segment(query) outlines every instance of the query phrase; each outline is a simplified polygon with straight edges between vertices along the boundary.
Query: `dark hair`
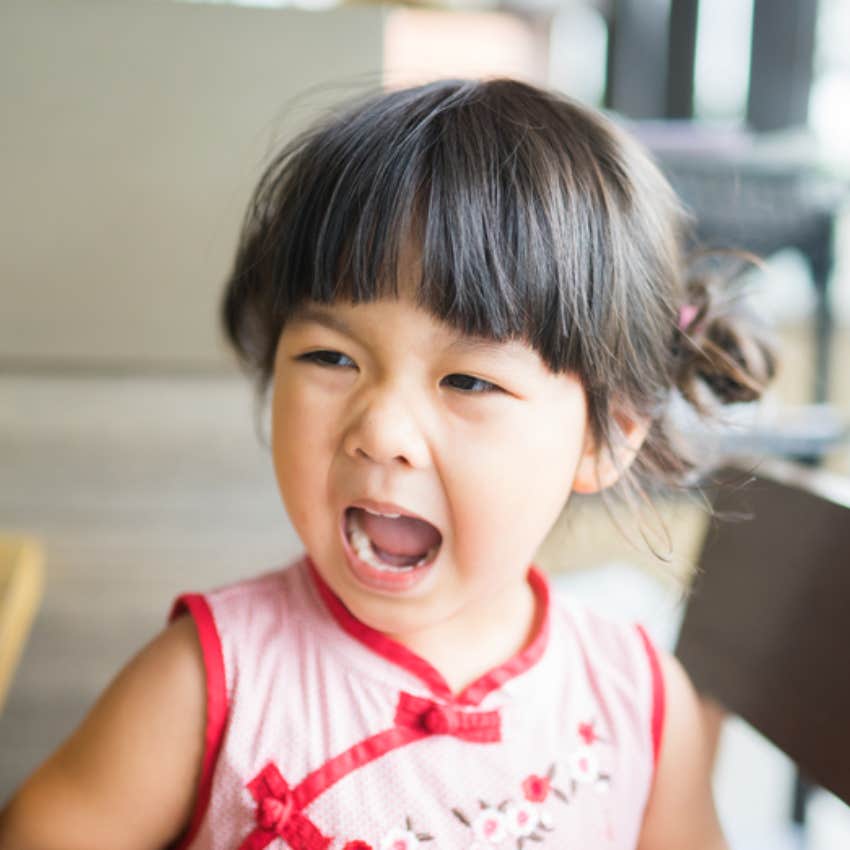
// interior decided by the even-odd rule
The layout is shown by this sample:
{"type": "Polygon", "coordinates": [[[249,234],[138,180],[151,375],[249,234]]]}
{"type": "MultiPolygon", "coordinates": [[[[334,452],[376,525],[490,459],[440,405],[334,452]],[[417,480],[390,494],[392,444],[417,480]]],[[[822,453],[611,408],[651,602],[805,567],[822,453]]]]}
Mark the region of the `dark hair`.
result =
{"type": "Polygon", "coordinates": [[[590,427],[599,443],[610,447],[616,439],[615,409],[653,418],[650,433],[630,470],[631,485],[652,489],[679,481],[692,464],[673,443],[665,414],[673,388],[702,409],[696,385],[703,384],[721,402],[756,399],[776,367],[770,349],[739,326],[705,279],[688,280],[681,254],[687,220],[669,184],[638,145],[603,116],[559,95],[517,81],[498,79],[487,81],[450,80],[372,96],[322,121],[293,141],[268,165],[250,204],[222,307],[226,334],[265,396],[272,375],[277,341],[288,316],[303,300],[362,302],[397,294],[399,258],[406,243],[418,247],[418,304],[462,332],[503,340],[517,338],[529,343],[553,372],[577,372],[587,392],[590,427]],[[697,310],[686,328],[679,327],[680,310],[687,303],[697,310]]]}

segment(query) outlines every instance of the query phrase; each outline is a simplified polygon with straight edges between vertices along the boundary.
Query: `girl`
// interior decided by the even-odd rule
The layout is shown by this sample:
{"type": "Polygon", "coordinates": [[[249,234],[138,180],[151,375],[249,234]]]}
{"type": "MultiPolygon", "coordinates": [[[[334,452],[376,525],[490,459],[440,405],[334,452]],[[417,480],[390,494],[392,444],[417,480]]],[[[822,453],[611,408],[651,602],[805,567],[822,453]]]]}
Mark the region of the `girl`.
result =
{"type": "Polygon", "coordinates": [[[666,407],[675,390],[702,407],[707,387],[722,401],[756,398],[773,369],[769,352],[722,317],[706,286],[685,283],[679,251],[682,217],[667,183],[635,145],[600,116],[552,94],[515,81],[441,82],[371,98],[318,124],[283,151],[263,175],[249,211],[222,307],[227,333],[263,391],[272,386],[272,455],[282,500],[307,553],[287,568],[204,595],[186,595],[176,603],[169,626],[123,670],[69,741],[23,786],[1,819],[2,850],[181,848],[336,850],[516,847],[719,850],[725,846],[710,797],[709,749],[694,691],[676,661],[655,649],[642,629],[615,625],[574,604],[555,600],[531,559],[572,492],[592,493],[616,484],[634,497],[689,470],[667,430],[666,407]]]}

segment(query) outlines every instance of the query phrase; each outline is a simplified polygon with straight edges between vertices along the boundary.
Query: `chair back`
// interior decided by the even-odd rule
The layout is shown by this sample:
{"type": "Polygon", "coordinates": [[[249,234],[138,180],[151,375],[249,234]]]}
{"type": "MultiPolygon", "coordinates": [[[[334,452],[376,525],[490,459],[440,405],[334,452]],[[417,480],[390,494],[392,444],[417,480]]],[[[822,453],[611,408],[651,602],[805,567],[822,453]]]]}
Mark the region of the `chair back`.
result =
{"type": "Polygon", "coordinates": [[[720,515],[707,534],[675,651],[698,690],[745,720],[794,760],[806,776],[850,803],[850,481],[810,467],[774,461],[759,467],[752,482],[739,487],[748,476],[741,469],[727,470],[722,478],[737,483],[721,488],[713,506],[720,515]],[[722,514],[736,514],[740,517],[723,519],[722,514]]]}

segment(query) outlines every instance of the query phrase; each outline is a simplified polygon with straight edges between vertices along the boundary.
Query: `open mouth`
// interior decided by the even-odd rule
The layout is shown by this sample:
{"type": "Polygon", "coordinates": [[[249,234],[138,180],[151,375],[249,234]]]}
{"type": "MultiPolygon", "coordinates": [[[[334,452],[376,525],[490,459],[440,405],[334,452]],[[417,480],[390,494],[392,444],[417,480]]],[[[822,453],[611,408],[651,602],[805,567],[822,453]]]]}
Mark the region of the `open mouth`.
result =
{"type": "Polygon", "coordinates": [[[388,573],[398,573],[411,572],[430,565],[436,558],[442,543],[442,535],[432,524],[418,518],[396,514],[383,514],[358,507],[350,507],[345,510],[344,525],[346,537],[352,550],[360,560],[373,569],[388,573]]]}

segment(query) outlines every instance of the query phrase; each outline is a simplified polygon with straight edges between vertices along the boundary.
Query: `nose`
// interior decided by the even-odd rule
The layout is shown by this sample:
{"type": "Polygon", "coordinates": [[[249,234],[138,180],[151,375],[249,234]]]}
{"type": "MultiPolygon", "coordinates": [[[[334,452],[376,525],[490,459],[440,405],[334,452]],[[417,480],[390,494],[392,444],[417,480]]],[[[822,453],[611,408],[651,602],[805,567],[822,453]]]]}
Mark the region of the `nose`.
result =
{"type": "Polygon", "coordinates": [[[344,439],[344,449],[347,455],[356,459],[366,459],[379,464],[399,463],[414,468],[424,468],[430,463],[430,453],[427,439],[408,400],[401,393],[384,390],[365,401],[347,429],[344,439]]]}

